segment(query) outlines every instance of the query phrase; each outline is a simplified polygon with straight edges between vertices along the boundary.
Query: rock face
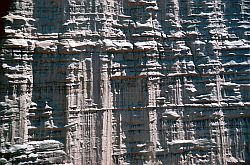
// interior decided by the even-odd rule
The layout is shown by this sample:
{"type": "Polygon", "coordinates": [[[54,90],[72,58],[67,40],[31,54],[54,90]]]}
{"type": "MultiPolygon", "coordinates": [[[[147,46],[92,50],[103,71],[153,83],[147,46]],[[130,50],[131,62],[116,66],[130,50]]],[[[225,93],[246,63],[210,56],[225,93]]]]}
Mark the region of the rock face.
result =
{"type": "Polygon", "coordinates": [[[0,42],[0,141],[1,164],[26,164],[123,165],[127,164],[136,165],[156,164],[171,165],[187,165],[210,164],[217,165],[250,164],[250,33],[250,0],[82,0],[13,0],[1,20],[4,24],[0,42]]]}

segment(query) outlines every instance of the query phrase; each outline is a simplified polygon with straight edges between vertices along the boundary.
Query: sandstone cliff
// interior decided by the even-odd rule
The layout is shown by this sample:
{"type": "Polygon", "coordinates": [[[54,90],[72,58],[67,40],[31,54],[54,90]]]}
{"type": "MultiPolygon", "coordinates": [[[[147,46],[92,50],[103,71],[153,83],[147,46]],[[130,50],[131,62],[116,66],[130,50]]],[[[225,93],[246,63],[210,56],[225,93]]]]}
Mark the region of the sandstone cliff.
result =
{"type": "Polygon", "coordinates": [[[250,73],[250,0],[83,0],[13,0],[8,6],[6,12],[1,12],[0,71],[0,164],[54,164],[127,165],[159,164],[168,165],[186,165],[211,164],[215,165],[238,164],[250,164],[250,73]]]}

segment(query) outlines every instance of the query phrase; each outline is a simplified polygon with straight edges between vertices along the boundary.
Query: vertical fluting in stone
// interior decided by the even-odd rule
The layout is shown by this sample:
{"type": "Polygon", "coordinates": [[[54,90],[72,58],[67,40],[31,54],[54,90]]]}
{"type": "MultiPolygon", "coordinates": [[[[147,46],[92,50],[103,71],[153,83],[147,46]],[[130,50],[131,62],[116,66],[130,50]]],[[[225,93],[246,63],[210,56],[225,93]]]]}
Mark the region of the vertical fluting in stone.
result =
{"type": "Polygon", "coordinates": [[[27,43],[25,39],[20,38],[20,36],[24,36],[29,37],[31,32],[33,29],[33,24],[34,20],[32,18],[28,18],[32,15],[32,3],[24,1],[25,2],[14,1],[11,5],[12,12],[5,16],[3,18],[6,28],[5,27],[6,38],[1,39],[1,92],[2,94],[0,102],[1,110],[1,138],[2,138],[1,142],[6,143],[12,144],[21,143],[27,142],[28,138],[27,125],[27,115],[30,103],[31,103],[33,80],[32,73],[32,48],[31,43],[27,43]],[[10,33],[17,30],[17,34],[12,34],[10,33]],[[31,9],[28,9],[28,6],[31,6],[31,9]],[[23,12],[22,16],[19,15],[23,12]]]}

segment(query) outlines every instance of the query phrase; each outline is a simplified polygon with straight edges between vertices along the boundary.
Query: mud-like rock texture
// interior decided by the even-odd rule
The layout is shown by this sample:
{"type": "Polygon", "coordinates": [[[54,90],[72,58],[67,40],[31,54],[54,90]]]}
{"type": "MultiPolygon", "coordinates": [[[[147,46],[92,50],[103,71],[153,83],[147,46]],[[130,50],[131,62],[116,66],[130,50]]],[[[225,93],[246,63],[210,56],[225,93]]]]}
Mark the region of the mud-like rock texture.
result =
{"type": "Polygon", "coordinates": [[[0,164],[62,164],[85,165],[161,165],[215,165],[250,164],[250,25],[250,0],[79,0],[12,0],[7,11],[1,10],[0,71],[0,164]]]}

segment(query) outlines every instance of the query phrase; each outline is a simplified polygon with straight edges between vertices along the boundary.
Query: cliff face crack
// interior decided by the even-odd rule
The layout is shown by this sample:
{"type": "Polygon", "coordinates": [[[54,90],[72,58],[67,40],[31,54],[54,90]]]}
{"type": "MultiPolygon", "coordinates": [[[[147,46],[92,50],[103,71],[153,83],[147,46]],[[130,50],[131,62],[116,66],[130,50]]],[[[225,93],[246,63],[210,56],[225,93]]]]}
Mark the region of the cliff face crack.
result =
{"type": "Polygon", "coordinates": [[[190,0],[45,0],[15,0],[0,11],[2,29],[1,33],[0,66],[0,164],[60,164],[123,165],[128,164],[135,165],[156,164],[181,165],[188,164],[195,165],[202,164],[225,165],[250,163],[249,123],[250,119],[250,75],[250,43],[249,0],[208,0],[204,1],[190,0]]]}

